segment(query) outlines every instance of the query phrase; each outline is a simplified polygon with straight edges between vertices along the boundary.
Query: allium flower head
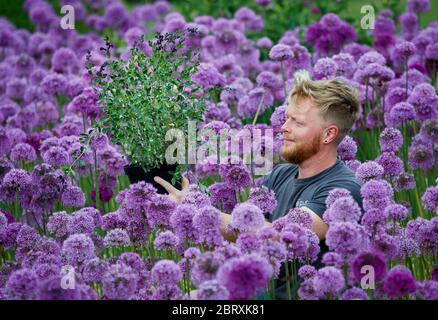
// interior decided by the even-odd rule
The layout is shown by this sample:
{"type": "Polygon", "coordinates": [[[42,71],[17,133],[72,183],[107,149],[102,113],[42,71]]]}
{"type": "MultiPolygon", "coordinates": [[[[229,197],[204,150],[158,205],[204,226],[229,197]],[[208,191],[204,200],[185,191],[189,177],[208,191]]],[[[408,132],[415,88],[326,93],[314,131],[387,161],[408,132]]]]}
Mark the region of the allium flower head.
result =
{"type": "Polygon", "coordinates": [[[360,165],[356,172],[356,178],[363,182],[364,183],[371,180],[376,179],[380,179],[383,177],[384,171],[383,167],[376,162],[374,161],[366,161],[360,165]]]}
{"type": "Polygon", "coordinates": [[[160,286],[165,285],[177,285],[182,278],[182,274],[180,269],[176,263],[170,260],[159,260],[154,266],[151,271],[152,275],[152,279],[160,286]]]}
{"type": "Polygon", "coordinates": [[[135,292],[137,288],[138,276],[136,272],[130,267],[122,263],[117,263],[112,265],[111,265],[105,273],[102,278],[102,287],[104,296],[109,299],[126,300],[130,298],[135,292]]]}
{"type": "Polygon", "coordinates": [[[384,283],[384,291],[387,296],[391,298],[401,297],[415,292],[417,288],[416,281],[411,272],[405,266],[397,265],[389,271],[384,283]]]}
{"type": "Polygon", "coordinates": [[[330,297],[328,296],[334,297],[344,288],[345,284],[345,280],[340,270],[334,267],[329,266],[318,270],[316,274],[313,279],[313,283],[315,291],[319,297],[330,297]]]}
{"type": "Polygon", "coordinates": [[[262,210],[252,203],[247,202],[245,203],[241,203],[236,206],[232,212],[231,226],[241,231],[248,231],[254,229],[260,229],[264,224],[264,216],[262,210]]]}

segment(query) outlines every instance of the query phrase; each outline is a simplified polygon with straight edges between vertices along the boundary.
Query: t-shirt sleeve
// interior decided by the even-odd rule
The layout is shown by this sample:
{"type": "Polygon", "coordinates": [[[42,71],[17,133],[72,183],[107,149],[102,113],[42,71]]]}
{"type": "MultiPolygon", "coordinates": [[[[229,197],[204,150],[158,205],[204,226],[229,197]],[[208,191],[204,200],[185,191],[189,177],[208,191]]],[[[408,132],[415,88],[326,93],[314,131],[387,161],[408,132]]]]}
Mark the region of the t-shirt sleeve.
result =
{"type": "Polygon", "coordinates": [[[277,164],[271,171],[270,173],[266,174],[263,178],[262,182],[262,186],[264,186],[271,190],[273,189],[275,180],[278,175],[278,172],[282,166],[282,164],[277,164]]]}
{"type": "Polygon", "coordinates": [[[358,203],[363,213],[362,202],[362,198],[360,194],[361,185],[353,181],[343,181],[338,183],[333,183],[325,185],[315,192],[315,196],[304,205],[317,214],[318,216],[322,217],[326,209],[326,205],[325,202],[328,195],[330,191],[336,188],[344,188],[350,191],[354,199],[358,203]]]}

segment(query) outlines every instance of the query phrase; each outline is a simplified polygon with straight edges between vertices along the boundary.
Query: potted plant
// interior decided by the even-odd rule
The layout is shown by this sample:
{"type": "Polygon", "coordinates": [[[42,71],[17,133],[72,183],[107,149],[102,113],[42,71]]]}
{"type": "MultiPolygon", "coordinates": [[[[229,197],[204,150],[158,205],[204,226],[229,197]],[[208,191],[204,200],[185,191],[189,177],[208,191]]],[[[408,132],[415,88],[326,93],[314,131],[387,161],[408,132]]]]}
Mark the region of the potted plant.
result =
{"type": "Polygon", "coordinates": [[[93,71],[92,65],[88,65],[88,71],[92,78],[93,84],[99,94],[99,100],[104,110],[104,117],[94,124],[94,129],[107,134],[111,142],[122,147],[131,162],[124,169],[131,183],[142,181],[150,182],[162,193],[166,192],[162,187],[154,182],[153,177],[158,176],[177,185],[181,175],[186,166],[182,164],[168,165],[165,160],[165,150],[170,143],[165,141],[166,131],[177,128],[187,134],[187,124],[189,120],[200,121],[206,109],[205,100],[202,95],[195,94],[199,89],[190,78],[196,73],[199,62],[199,54],[195,52],[184,53],[184,37],[180,32],[175,33],[157,34],[153,40],[148,42],[151,53],[146,54],[144,49],[146,45],[144,38],[140,37],[131,50],[129,61],[124,61],[119,59],[111,58],[111,44],[106,39],[106,48],[101,48],[106,51],[107,60],[98,71],[93,71]]]}

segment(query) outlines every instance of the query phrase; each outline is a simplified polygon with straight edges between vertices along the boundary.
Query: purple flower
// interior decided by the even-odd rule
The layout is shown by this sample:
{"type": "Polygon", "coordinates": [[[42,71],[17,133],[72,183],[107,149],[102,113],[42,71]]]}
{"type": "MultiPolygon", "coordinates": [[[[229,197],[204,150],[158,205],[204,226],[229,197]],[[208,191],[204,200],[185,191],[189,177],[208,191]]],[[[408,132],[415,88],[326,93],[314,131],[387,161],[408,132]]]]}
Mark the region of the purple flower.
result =
{"type": "Polygon", "coordinates": [[[389,115],[389,119],[391,126],[396,127],[400,127],[403,123],[416,119],[416,113],[414,108],[410,103],[404,102],[399,102],[391,108],[389,115]]]}
{"type": "Polygon", "coordinates": [[[220,245],[224,241],[220,233],[220,226],[222,222],[221,213],[219,210],[212,206],[206,206],[200,209],[196,213],[193,218],[193,225],[196,230],[198,234],[197,237],[199,242],[204,244],[207,246],[216,246],[220,245]]]}
{"type": "Polygon", "coordinates": [[[298,295],[301,300],[318,300],[318,297],[316,292],[315,291],[313,279],[308,279],[310,280],[304,280],[301,284],[298,290],[298,295]]]}
{"type": "Polygon", "coordinates": [[[322,261],[325,266],[332,266],[337,268],[340,269],[342,268],[344,264],[344,260],[342,256],[339,254],[335,252],[328,252],[324,254],[322,258],[322,261]]]}
{"type": "Polygon", "coordinates": [[[383,167],[385,177],[392,178],[393,178],[404,172],[404,165],[402,160],[392,152],[383,152],[376,160],[377,163],[383,167]]]}
{"type": "Polygon", "coordinates": [[[229,260],[219,268],[217,276],[218,282],[224,286],[230,292],[230,299],[248,299],[266,288],[273,274],[273,269],[266,259],[256,255],[244,255],[238,258],[234,258],[229,260]]]}
{"type": "Polygon", "coordinates": [[[334,251],[344,256],[349,256],[354,254],[367,246],[367,237],[364,228],[360,225],[356,223],[352,222],[337,222],[330,225],[326,235],[326,243],[329,248],[334,251]]]}
{"type": "Polygon", "coordinates": [[[182,299],[182,293],[180,288],[176,285],[160,285],[153,293],[151,299],[154,300],[178,300],[182,299]]]}
{"type": "Polygon", "coordinates": [[[51,60],[52,68],[54,72],[66,74],[77,72],[79,68],[79,62],[75,52],[68,48],[58,48],[54,53],[51,60]]]}
{"type": "Polygon", "coordinates": [[[159,250],[172,250],[179,244],[179,240],[177,236],[173,233],[171,231],[167,230],[168,231],[160,232],[154,241],[154,247],[159,250]]]}
{"type": "Polygon", "coordinates": [[[324,79],[328,79],[332,78],[336,75],[337,69],[338,68],[336,63],[333,59],[329,58],[321,58],[315,63],[313,71],[315,79],[317,80],[324,79]]]}
{"type": "Polygon", "coordinates": [[[202,300],[227,300],[229,296],[229,293],[227,289],[216,280],[210,280],[202,283],[199,287],[197,293],[197,299],[202,300]]]}
{"type": "Polygon", "coordinates": [[[181,204],[187,204],[192,205],[199,208],[205,206],[210,206],[211,202],[207,194],[199,190],[194,189],[189,192],[185,195],[184,199],[181,204]]]}
{"type": "Polygon", "coordinates": [[[417,285],[415,279],[412,275],[410,271],[405,266],[397,265],[389,271],[384,283],[384,291],[387,296],[391,298],[395,298],[405,296],[415,292],[417,289],[417,285]]]}
{"type": "Polygon", "coordinates": [[[298,276],[305,280],[311,279],[312,278],[316,275],[317,271],[314,266],[310,265],[305,265],[301,267],[300,267],[298,271],[298,276]]]}
{"type": "Polygon", "coordinates": [[[408,209],[404,206],[400,204],[391,204],[385,208],[384,214],[387,218],[391,219],[402,220],[406,219],[409,213],[408,209]]]}
{"type": "Polygon", "coordinates": [[[208,90],[209,89],[217,86],[221,87],[225,85],[225,80],[222,74],[220,74],[214,65],[209,63],[201,63],[198,68],[198,72],[192,76],[192,80],[198,85],[208,90]]]}
{"type": "Polygon", "coordinates": [[[129,236],[126,230],[116,228],[110,231],[109,232],[104,238],[104,246],[107,247],[121,247],[130,245],[131,243],[129,236]]]}
{"type": "Polygon", "coordinates": [[[211,185],[208,189],[211,195],[210,199],[213,205],[217,206],[221,206],[225,212],[231,212],[237,203],[235,190],[231,189],[225,182],[218,182],[211,185]]]}
{"type": "Polygon", "coordinates": [[[102,278],[102,288],[104,296],[108,298],[108,299],[125,300],[129,299],[135,292],[137,288],[138,276],[136,272],[130,267],[122,263],[118,263],[111,265],[105,273],[102,278]]]}
{"type": "Polygon", "coordinates": [[[31,162],[36,160],[36,156],[35,149],[30,145],[26,143],[19,143],[12,148],[10,155],[11,160],[14,161],[19,162],[17,161],[31,162]]]}
{"type": "Polygon", "coordinates": [[[344,221],[345,222],[349,221],[351,222],[358,221],[361,216],[361,210],[359,206],[352,196],[350,195],[348,196],[340,197],[334,201],[324,214],[324,219],[327,223],[344,221]]]}
{"type": "Polygon", "coordinates": [[[339,156],[342,161],[354,160],[356,156],[357,150],[357,145],[353,138],[349,136],[346,136],[338,146],[337,150],[339,156]]]}
{"type": "Polygon", "coordinates": [[[384,173],[384,169],[381,165],[374,161],[366,161],[360,165],[356,172],[356,178],[364,183],[368,181],[376,179],[380,179],[382,178],[384,173]]]}
{"type": "Polygon", "coordinates": [[[180,269],[177,264],[173,261],[169,260],[159,260],[154,266],[151,271],[152,278],[159,286],[172,285],[177,285],[182,278],[182,273],[180,269]]]}
{"type": "Polygon", "coordinates": [[[433,86],[427,83],[421,83],[416,85],[413,90],[407,101],[409,103],[413,106],[416,112],[416,116],[418,120],[422,121],[431,119],[435,119],[437,116],[438,101],[438,97],[433,86]]]}
{"type": "Polygon", "coordinates": [[[250,253],[256,252],[260,249],[261,243],[260,239],[259,238],[256,234],[252,233],[241,233],[237,239],[236,242],[237,247],[241,250],[241,252],[245,254],[250,253]]]}
{"type": "Polygon", "coordinates": [[[20,196],[24,196],[30,192],[32,181],[29,175],[25,170],[19,169],[12,169],[7,172],[3,178],[3,182],[0,186],[0,198],[4,201],[10,202],[16,200],[16,192],[18,192],[20,196]]]}
{"type": "Polygon", "coordinates": [[[66,90],[67,82],[66,78],[61,74],[53,73],[48,73],[43,79],[41,83],[41,85],[45,93],[53,95],[59,94],[63,94],[66,90]]]}
{"type": "Polygon", "coordinates": [[[262,210],[253,204],[248,202],[244,203],[239,203],[233,210],[231,216],[231,226],[236,229],[240,231],[248,231],[256,229],[257,230],[264,226],[265,219],[262,210]]]}
{"type": "Polygon", "coordinates": [[[224,259],[221,255],[210,252],[206,252],[197,256],[194,262],[194,264],[190,272],[191,279],[194,284],[198,286],[202,283],[206,281],[215,279],[217,271],[222,264],[223,266],[224,259]]]}
{"type": "Polygon", "coordinates": [[[375,51],[370,51],[368,52],[367,52],[361,56],[357,63],[358,69],[363,69],[368,65],[373,63],[377,63],[381,65],[385,65],[386,61],[385,57],[379,53],[375,51]]]}
{"type": "Polygon", "coordinates": [[[156,193],[156,189],[152,185],[152,184],[142,181],[131,185],[129,189],[125,194],[124,205],[129,209],[138,209],[148,207],[149,203],[153,200],[156,193]]]}
{"type": "Polygon", "coordinates": [[[341,297],[342,300],[369,300],[369,298],[367,294],[363,289],[355,287],[353,287],[344,291],[344,292],[341,297]]]}
{"type": "Polygon", "coordinates": [[[53,146],[44,153],[43,156],[44,161],[49,164],[55,166],[62,166],[68,164],[69,160],[69,156],[67,152],[64,148],[55,146],[53,146]]]}
{"type": "Polygon", "coordinates": [[[327,266],[329,267],[324,267],[318,270],[316,274],[313,279],[313,284],[315,291],[319,297],[324,297],[333,298],[344,288],[345,284],[345,280],[340,270],[331,266],[327,266]]]}
{"type": "Polygon", "coordinates": [[[398,43],[395,47],[393,52],[393,56],[396,58],[399,57],[404,59],[408,59],[411,56],[416,52],[416,46],[412,42],[406,41],[405,41],[398,43]]]}
{"type": "Polygon", "coordinates": [[[275,196],[275,193],[271,190],[263,186],[261,187],[255,188],[251,188],[250,193],[248,198],[248,202],[253,204],[257,206],[266,214],[270,214],[275,210],[277,203],[275,196]]]}
{"type": "Polygon", "coordinates": [[[416,183],[415,179],[413,175],[409,173],[404,172],[400,174],[394,179],[394,189],[397,191],[405,190],[414,189],[416,185],[416,183]]]}
{"type": "Polygon", "coordinates": [[[172,214],[170,218],[170,223],[174,230],[176,235],[183,241],[190,240],[194,240],[196,235],[195,230],[193,224],[193,218],[196,212],[196,207],[189,205],[179,205],[172,214]]]}
{"type": "Polygon", "coordinates": [[[97,282],[101,282],[104,274],[105,274],[109,267],[109,263],[108,262],[97,257],[96,257],[85,262],[81,271],[82,279],[87,283],[97,282]]]}
{"type": "Polygon", "coordinates": [[[62,248],[62,255],[66,262],[67,263],[73,266],[81,265],[86,261],[95,258],[95,249],[94,244],[90,237],[84,234],[74,234],[67,238],[64,242],[62,248]]]}
{"type": "Polygon", "coordinates": [[[337,199],[338,199],[342,197],[351,196],[351,194],[349,190],[342,188],[336,188],[334,189],[329,191],[328,195],[325,201],[325,203],[328,209],[337,199]]]}
{"type": "Polygon", "coordinates": [[[62,202],[65,207],[72,207],[70,208],[77,207],[75,208],[83,207],[85,204],[86,199],[84,194],[80,188],[76,186],[71,186],[67,188],[66,188],[62,194],[62,202]]]}
{"type": "Polygon", "coordinates": [[[418,282],[417,285],[418,285],[416,294],[420,296],[425,300],[438,300],[438,281],[428,280],[429,281],[418,282]]]}
{"type": "Polygon", "coordinates": [[[438,188],[436,185],[435,187],[431,187],[427,188],[421,199],[423,203],[425,209],[433,212],[438,210],[438,188]]]}
{"type": "Polygon", "coordinates": [[[429,11],[431,7],[430,1],[428,0],[408,0],[407,7],[408,11],[411,12],[418,14],[421,13],[429,11]]]}
{"type": "Polygon", "coordinates": [[[371,266],[374,271],[374,281],[378,282],[382,281],[386,275],[386,259],[384,255],[380,252],[375,250],[369,251],[363,251],[357,254],[353,259],[351,263],[351,269],[357,282],[361,282],[362,278],[364,277],[364,273],[362,270],[363,266],[371,266]]]}
{"type": "Polygon", "coordinates": [[[272,40],[267,37],[263,37],[257,40],[257,46],[263,49],[270,49],[273,45],[273,44],[272,40]]]}
{"type": "Polygon", "coordinates": [[[434,157],[432,151],[430,147],[423,144],[413,142],[408,150],[408,162],[409,166],[413,169],[420,169],[424,171],[428,171],[432,169],[434,165],[434,157]]]}
{"type": "Polygon", "coordinates": [[[344,76],[347,78],[351,78],[353,75],[357,67],[356,64],[354,57],[351,54],[347,53],[340,53],[332,57],[333,61],[337,64],[337,68],[336,73],[339,76],[344,76]]]}
{"type": "Polygon", "coordinates": [[[403,144],[403,138],[400,131],[398,129],[392,128],[385,128],[385,129],[380,135],[379,144],[380,142],[380,147],[382,152],[398,152],[403,144]]]}
{"type": "Polygon", "coordinates": [[[36,298],[36,291],[38,287],[38,278],[36,274],[33,270],[27,269],[21,269],[12,273],[7,281],[4,289],[4,293],[8,299],[15,300],[32,300],[36,298]]]}
{"type": "Polygon", "coordinates": [[[430,60],[438,60],[438,44],[436,43],[430,43],[426,48],[426,50],[425,54],[426,58],[430,60]]]}
{"type": "Polygon", "coordinates": [[[221,170],[220,173],[225,182],[231,187],[236,189],[239,188],[245,188],[251,185],[251,176],[249,171],[247,167],[243,164],[232,165],[228,166],[225,170],[221,170]]]}
{"type": "Polygon", "coordinates": [[[283,44],[275,44],[271,49],[269,53],[270,60],[271,59],[275,61],[282,61],[289,60],[293,59],[294,55],[291,47],[287,45],[283,44]]]}
{"type": "Polygon", "coordinates": [[[78,234],[82,233],[90,235],[95,232],[94,231],[96,226],[95,225],[93,217],[86,212],[77,211],[68,219],[67,224],[67,230],[69,234],[69,235],[78,234]]]}
{"type": "Polygon", "coordinates": [[[27,225],[23,225],[20,229],[17,235],[16,239],[17,249],[24,251],[29,251],[33,249],[38,245],[41,240],[41,238],[37,231],[31,227],[27,225]]]}
{"type": "Polygon", "coordinates": [[[69,220],[71,216],[66,212],[64,211],[60,211],[62,212],[56,212],[50,217],[48,222],[47,224],[47,228],[48,232],[52,233],[59,240],[63,239],[67,237],[69,233],[67,229],[67,225],[69,220]]]}

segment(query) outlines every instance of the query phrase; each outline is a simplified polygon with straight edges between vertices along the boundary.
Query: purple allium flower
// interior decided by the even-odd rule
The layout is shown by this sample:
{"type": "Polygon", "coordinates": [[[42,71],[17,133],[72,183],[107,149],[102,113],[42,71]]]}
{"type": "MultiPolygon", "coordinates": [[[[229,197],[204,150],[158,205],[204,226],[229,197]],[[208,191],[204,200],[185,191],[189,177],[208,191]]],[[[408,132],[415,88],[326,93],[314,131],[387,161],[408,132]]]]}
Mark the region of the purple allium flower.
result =
{"type": "MultiPolygon", "coordinates": [[[[285,222],[285,227],[286,227],[290,224],[297,224],[302,227],[310,230],[312,226],[313,222],[313,221],[309,213],[309,212],[304,209],[300,208],[294,208],[289,210],[287,214],[283,217],[280,219],[284,218],[285,222]]],[[[279,219],[275,220],[278,221],[279,219]]]]}
{"type": "Polygon", "coordinates": [[[36,153],[34,148],[30,145],[26,143],[19,143],[12,148],[10,155],[11,160],[14,161],[19,162],[17,161],[31,162],[36,160],[36,153]]]}
{"type": "Polygon", "coordinates": [[[438,97],[433,86],[427,83],[421,83],[416,85],[413,90],[407,101],[409,103],[413,106],[416,112],[417,119],[421,121],[431,119],[435,119],[437,116],[438,101],[438,97]]]}
{"type": "Polygon", "coordinates": [[[103,150],[107,147],[108,143],[108,138],[106,134],[102,133],[98,134],[94,132],[93,133],[91,136],[90,146],[93,151],[99,151],[103,150]]]}
{"type": "Polygon", "coordinates": [[[406,41],[404,41],[397,44],[396,45],[393,52],[393,56],[396,58],[398,57],[400,58],[407,59],[411,56],[416,52],[416,46],[412,42],[406,41]]]}
{"type": "Polygon", "coordinates": [[[275,44],[271,49],[269,53],[270,60],[271,59],[275,61],[281,61],[290,60],[294,58],[294,55],[292,49],[289,45],[281,44],[275,44]]]}
{"type": "Polygon", "coordinates": [[[362,272],[362,266],[372,266],[374,271],[374,281],[378,282],[382,281],[386,275],[386,259],[384,255],[380,252],[376,250],[372,250],[370,251],[363,251],[357,254],[353,259],[351,263],[351,269],[357,282],[361,283],[361,281],[364,276],[364,272],[362,272]]]}
{"type": "Polygon", "coordinates": [[[182,299],[182,293],[180,288],[176,285],[159,285],[153,293],[151,299],[154,300],[178,300],[182,299]]]}
{"type": "Polygon", "coordinates": [[[421,199],[423,203],[425,209],[434,212],[432,211],[437,211],[438,207],[438,188],[436,185],[435,187],[431,187],[427,188],[421,199]]]}
{"type": "Polygon", "coordinates": [[[365,183],[368,181],[375,179],[380,179],[382,178],[384,173],[384,169],[381,165],[374,161],[366,161],[360,165],[356,172],[356,178],[365,183]]]}
{"type": "Polygon", "coordinates": [[[72,207],[70,208],[77,207],[75,208],[83,207],[85,204],[86,199],[84,194],[80,188],[76,186],[71,186],[67,188],[66,188],[62,194],[62,202],[65,207],[72,207]]]}
{"type": "Polygon", "coordinates": [[[189,205],[178,205],[175,210],[172,214],[170,218],[170,223],[174,230],[176,235],[183,241],[188,240],[194,240],[196,233],[193,224],[193,218],[197,210],[195,206],[189,205]]]}
{"type": "Polygon", "coordinates": [[[36,274],[33,270],[27,269],[20,269],[12,273],[7,281],[4,289],[4,293],[8,299],[15,300],[32,300],[36,298],[36,291],[38,287],[38,278],[36,274]]]}
{"type": "Polygon", "coordinates": [[[409,173],[403,172],[396,177],[393,182],[394,182],[394,189],[397,191],[405,190],[414,189],[416,185],[415,179],[413,175],[409,173]]]}
{"type": "Polygon", "coordinates": [[[198,85],[208,90],[213,87],[217,87],[217,86],[221,87],[225,85],[225,79],[222,74],[220,74],[214,65],[210,63],[201,63],[198,68],[198,72],[192,76],[192,80],[198,85]]]}
{"type": "Polygon", "coordinates": [[[149,203],[153,200],[157,190],[152,186],[152,184],[142,181],[131,185],[129,189],[125,194],[124,205],[129,209],[138,209],[148,207],[149,203]]]}
{"type": "Polygon", "coordinates": [[[152,278],[159,286],[168,285],[177,285],[182,278],[182,273],[180,269],[177,264],[173,261],[169,260],[159,260],[154,266],[151,271],[152,278]]]}
{"type": "Polygon", "coordinates": [[[42,87],[45,93],[54,95],[57,94],[62,94],[66,91],[67,82],[66,78],[61,74],[53,73],[48,73],[44,78],[41,83],[41,87],[42,87]]]}
{"type": "Polygon", "coordinates": [[[44,161],[49,164],[55,166],[62,166],[68,164],[69,159],[69,155],[65,149],[61,147],[53,146],[44,153],[43,156],[44,161]]]}
{"type": "Polygon", "coordinates": [[[385,209],[384,215],[388,218],[391,219],[402,220],[406,219],[409,213],[408,209],[404,206],[400,204],[392,204],[388,206],[385,209]]]}
{"type": "Polygon", "coordinates": [[[81,271],[82,279],[87,283],[97,282],[101,282],[102,280],[103,275],[105,274],[109,267],[109,263],[108,262],[97,257],[96,257],[85,262],[83,266],[81,271]]]}
{"type": "Polygon", "coordinates": [[[333,78],[336,74],[338,66],[334,60],[330,58],[321,58],[315,63],[313,71],[314,72],[314,76],[316,80],[333,78]]]}
{"type": "Polygon", "coordinates": [[[329,267],[324,267],[318,270],[316,274],[313,279],[313,283],[315,291],[319,297],[324,297],[333,298],[344,288],[345,284],[345,280],[340,270],[331,266],[327,266],[329,267]]]}
{"type": "Polygon", "coordinates": [[[327,219],[327,223],[335,222],[339,222],[343,221],[345,222],[349,221],[351,222],[360,220],[361,214],[361,210],[359,206],[352,196],[341,197],[335,200],[327,210],[324,214],[324,219],[327,219]]]}
{"type": "Polygon", "coordinates": [[[90,235],[95,232],[94,231],[96,227],[92,216],[85,212],[78,211],[71,215],[67,222],[67,230],[69,234],[69,235],[78,234],[82,233],[90,235]]]}
{"type": "Polygon", "coordinates": [[[253,204],[257,206],[266,214],[270,214],[275,210],[277,203],[275,196],[275,193],[271,190],[263,186],[261,187],[255,188],[251,188],[250,193],[248,198],[248,202],[253,204]]]}
{"type": "Polygon", "coordinates": [[[199,242],[204,244],[208,246],[214,246],[220,245],[223,241],[220,232],[220,227],[222,222],[221,213],[219,210],[212,206],[205,206],[197,211],[193,218],[193,225],[197,232],[197,237],[199,242]]]}
{"type": "MultiPolygon", "coordinates": [[[[102,203],[106,203],[110,201],[113,196],[113,192],[111,188],[109,188],[103,183],[99,183],[99,198],[102,203]]],[[[96,201],[96,188],[94,187],[90,194],[90,197],[95,204],[96,201]]]]}
{"type": "Polygon", "coordinates": [[[322,261],[325,266],[332,266],[337,268],[340,269],[342,268],[344,264],[344,260],[342,256],[339,254],[335,252],[328,252],[324,254],[322,258],[322,261]]]}
{"type": "Polygon", "coordinates": [[[408,11],[411,12],[418,14],[421,13],[429,11],[431,7],[430,1],[428,0],[408,0],[407,7],[408,11]]]}
{"type": "Polygon", "coordinates": [[[273,43],[271,39],[267,37],[263,37],[257,40],[257,46],[263,49],[270,49],[273,45],[273,43]]]}
{"type": "Polygon", "coordinates": [[[351,196],[351,194],[349,190],[342,188],[336,188],[330,191],[329,191],[328,195],[325,201],[326,207],[328,208],[338,199],[344,197],[351,196]]]}
{"type": "Polygon", "coordinates": [[[118,228],[126,228],[127,226],[127,221],[122,217],[118,211],[114,212],[112,212],[105,214],[102,218],[102,229],[105,231],[109,231],[107,230],[118,228]]]}
{"type": "Polygon", "coordinates": [[[438,119],[429,119],[425,121],[424,121],[421,127],[420,132],[421,137],[425,139],[425,140],[434,141],[438,139],[438,119]]]}
{"type": "Polygon", "coordinates": [[[369,298],[367,294],[363,289],[355,287],[353,287],[344,291],[341,297],[342,300],[369,300],[369,298]]]}
{"type": "Polygon", "coordinates": [[[59,212],[55,212],[50,218],[49,216],[49,220],[47,224],[47,228],[48,232],[53,233],[56,238],[60,240],[65,238],[67,237],[69,233],[67,229],[67,224],[71,217],[67,212],[63,211],[59,212]]]}
{"type": "Polygon", "coordinates": [[[380,135],[379,144],[380,142],[380,147],[382,152],[398,152],[403,144],[403,138],[401,133],[398,129],[392,128],[385,128],[383,132],[380,135]]]}
{"type": "Polygon", "coordinates": [[[399,102],[391,108],[389,115],[389,120],[392,126],[395,127],[399,127],[405,122],[410,121],[416,119],[416,113],[414,108],[410,103],[406,102],[399,102]]]}
{"type": "Polygon", "coordinates": [[[160,232],[154,241],[154,247],[159,250],[173,250],[179,244],[179,240],[177,236],[173,233],[171,231],[167,230],[168,231],[160,232]]]}
{"type": "Polygon", "coordinates": [[[427,59],[436,61],[437,59],[438,61],[438,44],[436,43],[430,43],[426,48],[426,50],[425,55],[427,59]]]}
{"type": "Polygon", "coordinates": [[[298,295],[301,300],[318,300],[318,297],[314,287],[313,280],[314,279],[310,279],[308,280],[304,280],[301,284],[298,290],[298,295]]]}
{"type": "Polygon", "coordinates": [[[135,292],[137,288],[138,276],[136,272],[130,267],[122,263],[117,263],[112,265],[111,265],[105,273],[102,278],[102,288],[104,296],[109,299],[124,300],[129,299],[135,292]]]}
{"type": "Polygon", "coordinates": [[[236,194],[235,190],[231,189],[225,182],[218,182],[211,185],[208,189],[211,195],[210,199],[213,205],[217,206],[221,206],[225,212],[231,212],[234,207],[237,203],[236,194]]]}
{"type": "Polygon", "coordinates": [[[408,150],[408,162],[409,166],[413,169],[420,169],[424,171],[428,171],[432,169],[434,165],[434,157],[432,151],[430,147],[420,143],[413,142],[408,150]]]}
{"type": "Polygon", "coordinates": [[[263,257],[267,259],[274,269],[274,275],[275,277],[279,276],[281,263],[285,261],[287,253],[286,248],[284,243],[277,241],[273,239],[268,239],[263,241],[260,251],[260,253],[263,257]]]}
{"type": "Polygon", "coordinates": [[[339,156],[341,160],[345,161],[350,160],[354,160],[356,156],[357,150],[357,145],[353,138],[349,136],[346,136],[338,146],[337,150],[339,156]]]}
{"type": "Polygon", "coordinates": [[[210,206],[211,202],[208,196],[208,195],[201,191],[195,190],[188,192],[185,196],[183,202],[182,200],[182,204],[185,204],[192,205],[199,208],[205,206],[210,206]]]}
{"type": "Polygon", "coordinates": [[[351,54],[347,53],[340,53],[338,54],[333,56],[332,58],[337,65],[337,70],[336,72],[338,76],[344,76],[347,78],[351,78],[353,75],[357,67],[356,64],[354,57],[351,54]]]}
{"type": "Polygon", "coordinates": [[[316,275],[317,271],[314,266],[310,265],[305,265],[301,267],[300,267],[298,271],[298,276],[305,280],[311,279],[312,278],[316,275]]]}
{"type": "Polygon", "coordinates": [[[29,193],[31,187],[32,181],[29,175],[25,170],[19,169],[12,169],[7,172],[3,178],[3,182],[0,186],[0,199],[10,202],[16,200],[16,192],[18,191],[19,195],[23,196],[29,193]]]}
{"type": "Polygon", "coordinates": [[[62,255],[67,263],[73,266],[81,265],[86,261],[95,258],[95,249],[94,244],[90,237],[84,234],[74,234],[67,238],[64,242],[62,248],[62,255]]]}
{"type": "Polygon", "coordinates": [[[256,255],[244,255],[240,257],[228,260],[225,264],[220,267],[218,271],[217,278],[219,283],[226,287],[230,294],[230,299],[248,299],[266,288],[273,274],[273,269],[266,259],[256,255]]]}
{"type": "Polygon", "coordinates": [[[392,178],[393,178],[404,172],[404,165],[402,160],[392,152],[383,152],[376,160],[377,163],[383,167],[385,177],[392,178]]]}
{"type": "Polygon", "coordinates": [[[109,232],[104,238],[104,246],[107,247],[121,247],[130,245],[131,243],[129,236],[126,230],[117,228],[110,231],[109,232]]]}
{"type": "Polygon", "coordinates": [[[242,253],[246,254],[256,252],[260,249],[261,243],[260,239],[256,234],[252,233],[241,233],[237,239],[236,242],[237,247],[241,250],[242,253]]]}
{"type": "Polygon", "coordinates": [[[227,289],[216,280],[210,280],[202,283],[199,287],[197,293],[197,299],[202,300],[227,300],[229,296],[229,293],[227,289]]]}
{"type": "Polygon", "coordinates": [[[212,252],[208,252],[203,253],[196,257],[194,264],[190,272],[191,279],[194,284],[198,286],[202,283],[206,281],[215,279],[218,270],[221,265],[223,265],[224,259],[222,255],[212,252]]]}
{"type": "Polygon", "coordinates": [[[344,256],[349,256],[354,254],[367,246],[367,237],[364,228],[360,225],[356,223],[352,222],[337,222],[330,225],[326,235],[326,243],[329,248],[334,251],[344,256]]]}
{"type": "Polygon", "coordinates": [[[395,298],[405,296],[415,292],[417,290],[417,286],[416,281],[409,269],[401,265],[397,265],[389,271],[384,283],[384,290],[386,295],[391,298],[395,298]]]}
{"type": "Polygon", "coordinates": [[[236,229],[240,231],[246,231],[255,230],[259,229],[264,226],[265,221],[262,210],[253,204],[248,202],[244,203],[239,203],[233,210],[231,215],[232,217],[231,222],[231,226],[236,229]]]}
{"type": "Polygon", "coordinates": [[[418,285],[416,294],[420,296],[425,300],[438,300],[438,281],[430,280],[426,281],[416,283],[418,285]]]}
{"type": "Polygon", "coordinates": [[[17,249],[24,251],[29,251],[33,249],[40,243],[41,239],[40,235],[38,234],[36,230],[31,227],[27,225],[23,225],[20,229],[17,235],[16,239],[17,249]]]}
{"type": "Polygon", "coordinates": [[[17,99],[21,99],[23,98],[27,83],[25,79],[17,78],[13,78],[9,80],[7,80],[6,87],[6,95],[10,98],[17,99]]]}
{"type": "Polygon", "coordinates": [[[221,175],[224,180],[230,187],[235,188],[245,188],[251,185],[251,176],[249,171],[247,167],[243,164],[237,164],[229,166],[225,170],[221,170],[221,175]]]}
{"type": "Polygon", "coordinates": [[[286,119],[285,113],[286,107],[285,105],[280,105],[282,106],[277,107],[271,116],[271,125],[274,131],[274,132],[279,133],[281,132],[281,128],[284,123],[285,123],[286,119]]]}

